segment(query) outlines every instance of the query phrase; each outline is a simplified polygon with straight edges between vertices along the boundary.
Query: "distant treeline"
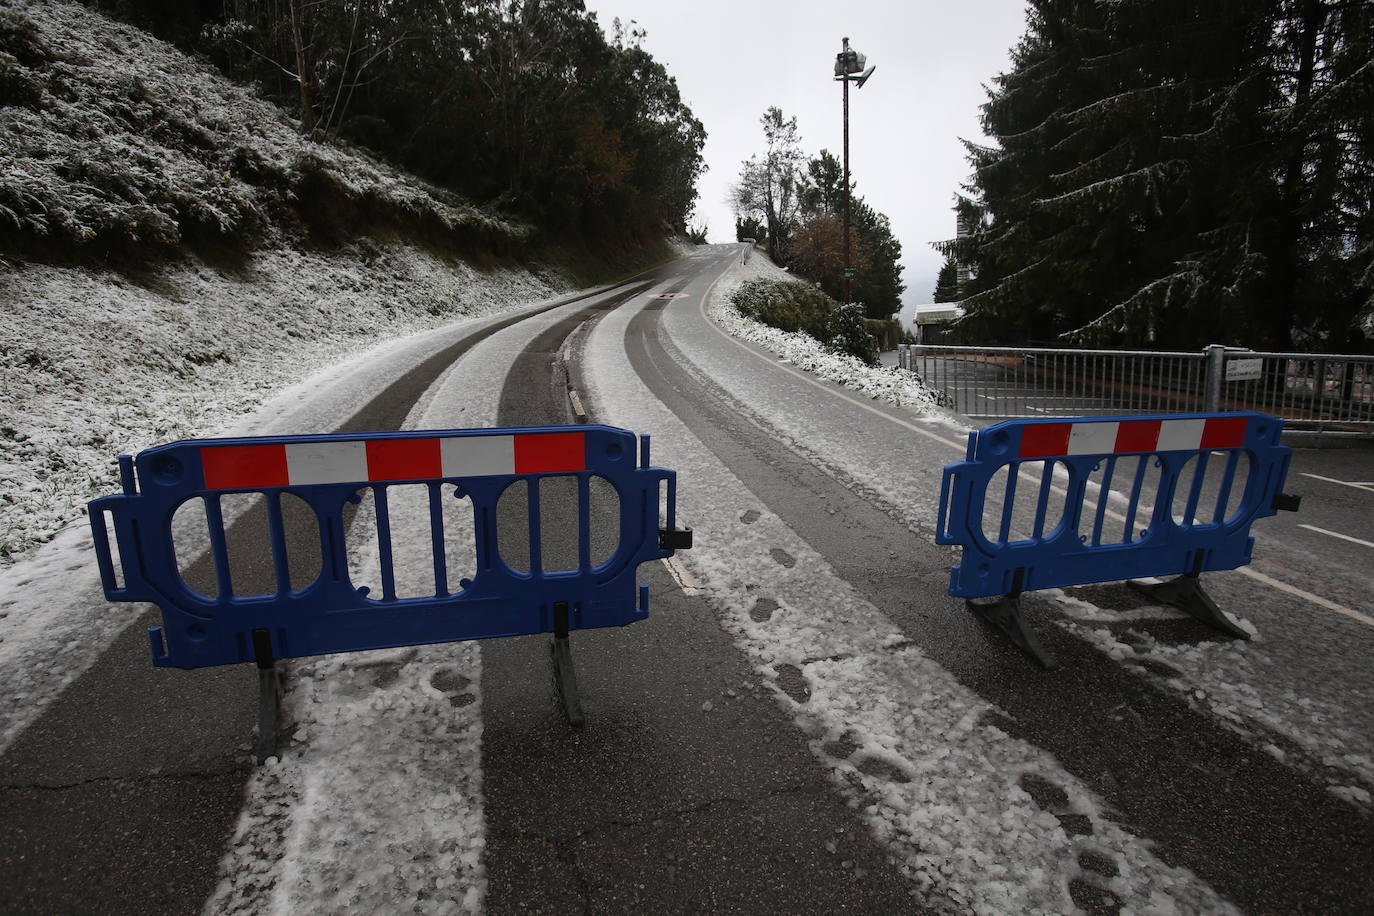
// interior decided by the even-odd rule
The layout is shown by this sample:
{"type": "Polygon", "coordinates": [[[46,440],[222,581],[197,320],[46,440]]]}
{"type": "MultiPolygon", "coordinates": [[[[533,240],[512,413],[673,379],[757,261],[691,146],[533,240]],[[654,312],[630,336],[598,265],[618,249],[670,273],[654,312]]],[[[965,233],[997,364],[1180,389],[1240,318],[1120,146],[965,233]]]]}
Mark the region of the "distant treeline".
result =
{"type": "Polygon", "coordinates": [[[968,342],[1025,340],[1191,347],[1213,342],[1282,349],[1297,347],[1343,351],[1365,348],[1374,308],[1374,3],[1364,0],[1031,0],[1027,32],[1013,51],[1011,70],[992,79],[981,122],[996,146],[967,144],[975,173],[958,208],[972,235],[940,247],[974,274],[957,292],[969,314],[962,332],[968,342]]]}
{"type": "Polygon", "coordinates": [[[685,229],[695,200],[706,131],[681,99],[674,78],[639,45],[644,33],[616,25],[610,42],[579,0],[86,0],[91,6],[115,14],[187,49],[205,54],[231,76],[253,83],[300,118],[302,129],[320,139],[341,138],[365,147],[431,181],[538,223],[553,233],[607,238],[628,232],[685,229]]]}

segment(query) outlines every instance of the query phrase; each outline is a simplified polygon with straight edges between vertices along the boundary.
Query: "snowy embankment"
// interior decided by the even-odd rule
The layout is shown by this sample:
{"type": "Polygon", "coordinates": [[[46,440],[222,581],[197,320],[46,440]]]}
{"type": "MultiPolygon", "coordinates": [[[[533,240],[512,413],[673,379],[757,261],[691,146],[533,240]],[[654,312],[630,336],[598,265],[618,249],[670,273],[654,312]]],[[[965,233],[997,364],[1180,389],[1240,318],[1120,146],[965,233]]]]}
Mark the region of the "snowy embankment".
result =
{"type": "Polygon", "coordinates": [[[910,371],[893,367],[871,367],[854,357],[829,351],[811,336],[803,332],[787,332],[744,317],[731,305],[731,297],[738,288],[751,279],[796,280],[795,276],[775,265],[760,252],[750,252],[748,260],[732,267],[718,283],[708,307],[710,316],[735,336],[759,345],[780,356],[785,360],[819,377],[883,401],[927,414],[936,414],[936,396],[910,371]]]}
{"type": "Polygon", "coordinates": [[[258,256],[236,277],[202,266],[169,267],[140,284],[110,273],[77,268],[30,266],[8,271],[0,288],[0,351],[12,354],[0,367],[0,557],[11,558],[81,517],[86,500],[118,489],[113,458],[164,442],[207,435],[248,414],[275,393],[319,370],[392,339],[545,298],[566,284],[512,269],[483,273],[408,247],[365,246],[330,255],[280,251],[258,256]]]}

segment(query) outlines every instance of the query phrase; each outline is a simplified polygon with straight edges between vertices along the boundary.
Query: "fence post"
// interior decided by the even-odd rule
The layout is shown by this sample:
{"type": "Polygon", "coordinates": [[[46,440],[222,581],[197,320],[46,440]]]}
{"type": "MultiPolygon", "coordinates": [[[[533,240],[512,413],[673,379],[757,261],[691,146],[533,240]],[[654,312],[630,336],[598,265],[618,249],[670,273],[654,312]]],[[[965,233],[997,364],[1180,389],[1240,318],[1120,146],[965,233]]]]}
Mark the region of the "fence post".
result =
{"type": "Polygon", "coordinates": [[[1224,377],[1225,346],[1214,344],[1206,347],[1206,366],[1204,412],[1217,412],[1221,410],[1221,395],[1224,377]]]}

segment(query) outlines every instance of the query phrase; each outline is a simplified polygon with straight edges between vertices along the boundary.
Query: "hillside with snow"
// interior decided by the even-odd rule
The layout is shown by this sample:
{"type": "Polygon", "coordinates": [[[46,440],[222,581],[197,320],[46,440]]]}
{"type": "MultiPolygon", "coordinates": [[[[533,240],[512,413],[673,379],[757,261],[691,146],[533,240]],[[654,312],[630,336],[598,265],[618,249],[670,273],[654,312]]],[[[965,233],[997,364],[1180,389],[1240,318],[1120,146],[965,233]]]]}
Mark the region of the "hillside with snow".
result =
{"type": "Polygon", "coordinates": [[[10,4],[0,14],[0,413],[0,564],[80,520],[86,499],[117,488],[113,457],[161,442],[211,433],[248,413],[273,393],[323,368],[386,341],[586,285],[570,269],[538,261],[527,245],[532,227],[485,211],[357,151],[310,141],[281,110],[164,42],[73,2],[54,1],[10,4]]]}

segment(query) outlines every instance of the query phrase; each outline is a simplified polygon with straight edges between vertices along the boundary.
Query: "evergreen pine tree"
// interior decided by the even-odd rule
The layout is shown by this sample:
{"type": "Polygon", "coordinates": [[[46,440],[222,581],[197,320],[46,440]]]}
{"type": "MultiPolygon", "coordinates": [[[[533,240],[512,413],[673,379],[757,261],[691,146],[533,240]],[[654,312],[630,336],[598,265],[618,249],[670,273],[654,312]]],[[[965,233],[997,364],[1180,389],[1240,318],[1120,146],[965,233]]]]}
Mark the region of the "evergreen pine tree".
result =
{"type": "Polygon", "coordinates": [[[1369,5],[1341,0],[1234,0],[1208,5],[1179,0],[1032,0],[1026,35],[1013,53],[1013,68],[995,79],[983,110],[984,130],[998,142],[993,148],[966,144],[976,173],[959,210],[973,228],[972,237],[939,246],[977,272],[965,300],[968,331],[990,337],[1192,347],[1212,341],[1289,349],[1295,330],[1305,343],[1338,343],[1371,307],[1369,122],[1374,94],[1369,5]]]}
{"type": "Polygon", "coordinates": [[[938,274],[932,301],[937,303],[946,302],[957,302],[960,298],[958,286],[958,263],[948,255],[938,274]]]}
{"type": "Polygon", "coordinates": [[[870,207],[862,197],[853,197],[851,201],[851,224],[852,244],[863,251],[865,263],[859,266],[851,285],[851,294],[854,301],[863,304],[866,317],[876,319],[887,319],[901,309],[901,295],[906,286],[901,282],[901,244],[892,233],[888,217],[870,207]]]}

